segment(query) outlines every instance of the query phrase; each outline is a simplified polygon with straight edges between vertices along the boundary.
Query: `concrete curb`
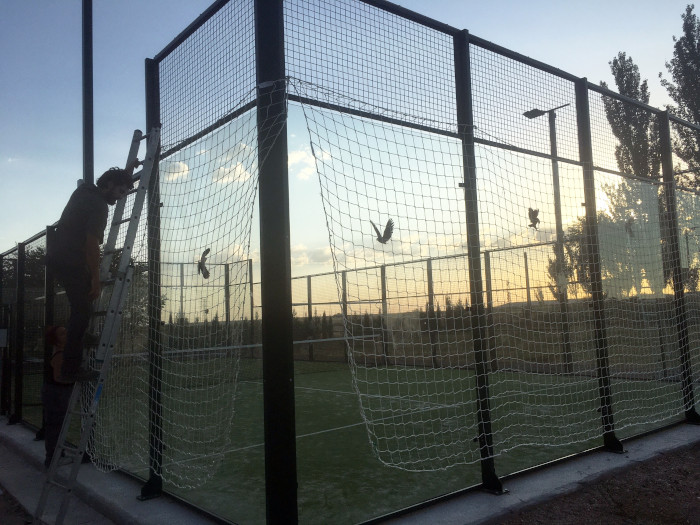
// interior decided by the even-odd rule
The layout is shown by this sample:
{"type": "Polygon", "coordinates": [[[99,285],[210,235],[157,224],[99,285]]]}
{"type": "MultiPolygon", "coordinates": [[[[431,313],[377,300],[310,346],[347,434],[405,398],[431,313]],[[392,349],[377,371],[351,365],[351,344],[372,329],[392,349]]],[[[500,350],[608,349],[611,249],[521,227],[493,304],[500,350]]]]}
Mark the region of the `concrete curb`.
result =
{"type": "MultiPolygon", "coordinates": [[[[74,493],[65,522],[70,525],[157,525],[166,523],[170,525],[207,525],[220,523],[201,514],[172,498],[165,496],[146,501],[136,500],[140,493],[141,483],[118,472],[105,473],[98,471],[91,463],[81,466],[74,493]]],[[[0,483],[31,515],[35,511],[45,478],[45,470],[43,466],[44,441],[34,441],[34,432],[20,424],[8,425],[6,417],[0,417],[0,483]]],[[[54,522],[58,507],[58,498],[50,498],[44,519],[50,523],[54,522]]]]}
{"type": "Polygon", "coordinates": [[[543,502],[557,496],[574,492],[583,485],[589,484],[614,471],[624,469],[667,452],[689,446],[700,441],[700,426],[681,424],[668,429],[625,442],[625,453],[619,454],[603,451],[597,451],[508,479],[503,483],[508,492],[500,496],[478,491],[470,492],[440,503],[386,521],[387,524],[420,525],[427,523],[439,523],[443,525],[484,525],[498,523],[500,519],[512,513],[543,502]]]}
{"type": "MultiPolygon", "coordinates": [[[[624,469],[662,454],[700,442],[700,426],[681,424],[663,431],[625,442],[625,452],[621,454],[600,451],[574,458],[504,480],[507,493],[500,497],[475,490],[383,522],[388,524],[419,525],[438,522],[442,525],[491,524],[509,514],[548,500],[555,496],[570,493],[616,470],[624,469]]],[[[120,473],[101,473],[91,465],[84,465],[79,473],[77,486],[66,523],[86,525],[159,525],[208,525],[220,522],[205,516],[167,496],[143,502],[136,499],[141,487],[141,483],[120,473]]],[[[44,480],[43,457],[43,442],[35,442],[33,432],[21,425],[6,425],[7,419],[0,416],[0,482],[31,515],[35,510],[44,480]]],[[[47,514],[50,523],[57,509],[47,514]]]]}

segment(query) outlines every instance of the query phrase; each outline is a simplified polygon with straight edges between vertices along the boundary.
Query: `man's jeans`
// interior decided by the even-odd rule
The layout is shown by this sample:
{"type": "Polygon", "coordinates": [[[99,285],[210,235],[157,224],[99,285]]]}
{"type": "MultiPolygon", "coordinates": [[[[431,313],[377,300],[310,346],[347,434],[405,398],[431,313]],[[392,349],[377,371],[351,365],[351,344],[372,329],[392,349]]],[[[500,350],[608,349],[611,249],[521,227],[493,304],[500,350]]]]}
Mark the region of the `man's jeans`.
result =
{"type": "Polygon", "coordinates": [[[56,280],[64,287],[70,306],[70,316],[67,328],[67,338],[63,355],[63,364],[61,370],[61,376],[69,378],[75,375],[82,363],[83,357],[83,339],[88,327],[93,310],[92,302],[88,298],[90,287],[90,277],[86,270],[78,269],[72,270],[54,269],[56,280]]]}
{"type": "Polygon", "coordinates": [[[73,385],[59,385],[47,383],[43,386],[41,394],[45,412],[45,418],[44,422],[45,428],[45,467],[50,465],[57,443],[66,413],[72,391],[73,385]]]}

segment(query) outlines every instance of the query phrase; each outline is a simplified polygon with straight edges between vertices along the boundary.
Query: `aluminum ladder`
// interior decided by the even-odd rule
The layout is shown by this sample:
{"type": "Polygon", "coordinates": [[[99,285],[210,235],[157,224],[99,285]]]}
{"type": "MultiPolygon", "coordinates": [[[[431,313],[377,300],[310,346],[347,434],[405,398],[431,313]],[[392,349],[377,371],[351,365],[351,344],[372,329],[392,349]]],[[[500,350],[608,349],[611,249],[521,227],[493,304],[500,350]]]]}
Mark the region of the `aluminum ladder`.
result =
{"type": "Polygon", "coordinates": [[[150,179],[160,146],[160,128],[155,128],[145,135],[137,129],[134,133],[126,165],[126,170],[132,170],[140,164],[143,168],[131,177],[139,185],[128,194],[135,195],[129,216],[124,217],[127,197],[116,202],[100,266],[101,293],[91,320],[91,331],[100,333],[98,345],[86,343],[86,347],[92,346],[94,368],[99,374],[96,381],[75,383],[53,457],[47,472],[36,511],[33,517],[33,523],[42,523],[52,489],[60,489],[60,504],[54,525],[62,525],[67,513],[71,497],[93,428],[97,410],[105,382],[110,370],[111,358],[121,322],[122,312],[134,271],[131,255],[134,245],[150,179]],[[67,437],[72,417],[81,416],[81,433],[77,447],[68,444],[67,437]],[[145,138],[148,142],[143,162],[136,160],[141,142],[145,138]],[[122,247],[117,247],[121,226],[128,223],[122,247]],[[116,270],[112,266],[118,254],[119,258],[116,270]]]}

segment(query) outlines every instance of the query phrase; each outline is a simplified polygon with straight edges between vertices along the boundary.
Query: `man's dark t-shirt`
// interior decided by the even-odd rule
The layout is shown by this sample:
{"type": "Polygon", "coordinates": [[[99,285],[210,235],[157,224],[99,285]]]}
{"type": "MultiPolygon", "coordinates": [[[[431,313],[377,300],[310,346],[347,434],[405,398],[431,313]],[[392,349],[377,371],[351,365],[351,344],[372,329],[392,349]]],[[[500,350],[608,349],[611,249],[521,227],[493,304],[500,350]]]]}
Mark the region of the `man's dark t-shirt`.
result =
{"type": "Polygon", "coordinates": [[[102,243],[108,215],[108,203],[95,185],[84,183],[73,192],[65,208],[57,225],[55,241],[51,243],[50,250],[47,256],[47,263],[58,270],[86,269],[86,257],[85,246],[88,233],[96,237],[102,243]]]}

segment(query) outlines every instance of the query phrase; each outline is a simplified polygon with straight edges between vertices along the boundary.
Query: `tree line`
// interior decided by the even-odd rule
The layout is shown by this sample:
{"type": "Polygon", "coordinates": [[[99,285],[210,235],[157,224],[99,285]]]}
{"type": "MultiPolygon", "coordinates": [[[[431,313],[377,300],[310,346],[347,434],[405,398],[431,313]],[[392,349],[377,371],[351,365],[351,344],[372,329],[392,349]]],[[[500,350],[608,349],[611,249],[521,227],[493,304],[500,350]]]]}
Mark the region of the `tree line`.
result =
{"type": "MultiPolygon", "coordinates": [[[[609,210],[599,212],[596,218],[601,238],[612,238],[616,244],[602,256],[603,275],[615,293],[625,295],[635,290],[639,293],[645,280],[653,293],[661,293],[672,277],[670,242],[672,223],[668,219],[663,186],[624,179],[618,184],[607,184],[603,188],[610,203],[609,210]]],[[[620,172],[656,182],[661,181],[661,149],[658,124],[654,114],[639,106],[611,97],[603,96],[603,104],[607,120],[616,139],[615,158],[620,172]]],[[[682,16],[682,35],[673,39],[673,58],[665,64],[668,77],[659,72],[661,83],[674,103],[665,107],[671,114],[695,124],[700,124],[700,23],[694,12],[694,5],[688,5],[682,16]]],[[[556,295],[556,277],[563,274],[572,287],[580,286],[589,293],[591,280],[586,237],[586,219],[582,217],[568,228],[565,244],[565,262],[550,257],[548,271],[552,293],[556,295]]],[[[700,189],[700,133],[683,126],[675,126],[671,145],[673,153],[681,162],[673,166],[677,184],[693,192],[700,189]]],[[[621,51],[608,63],[617,89],[621,95],[648,105],[650,98],[648,81],[642,77],[638,66],[626,52],[621,51]]],[[[698,267],[694,268],[689,246],[685,246],[689,259],[683,269],[683,280],[686,291],[698,290],[698,267]]],[[[676,196],[679,221],[681,225],[694,219],[690,211],[691,195],[678,192],[676,196]]],[[[602,80],[599,84],[606,89],[610,86],[602,80]]],[[[686,230],[684,242],[689,243],[686,230]]]]}

